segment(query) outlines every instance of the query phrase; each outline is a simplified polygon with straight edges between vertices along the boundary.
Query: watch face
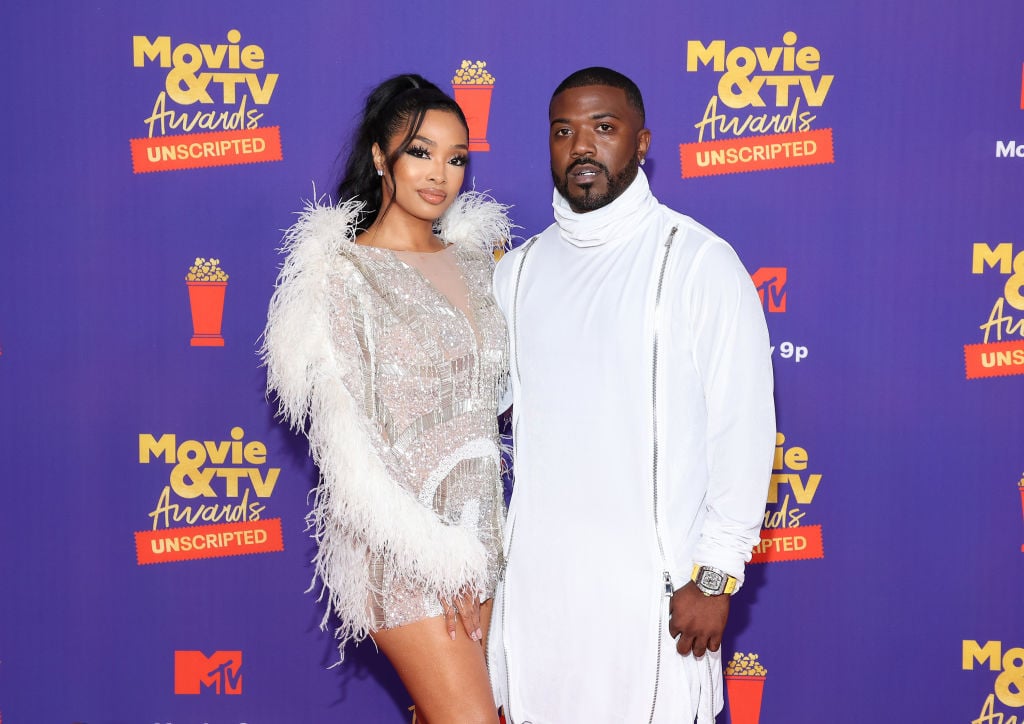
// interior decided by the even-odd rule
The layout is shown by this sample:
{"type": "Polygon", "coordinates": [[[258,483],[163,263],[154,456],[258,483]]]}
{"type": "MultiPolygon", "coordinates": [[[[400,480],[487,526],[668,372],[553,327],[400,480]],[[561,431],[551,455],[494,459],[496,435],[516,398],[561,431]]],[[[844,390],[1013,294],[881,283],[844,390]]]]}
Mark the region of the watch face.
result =
{"type": "Polygon", "coordinates": [[[723,575],[713,570],[704,567],[700,572],[698,583],[700,588],[715,592],[724,590],[725,579],[723,575]]]}

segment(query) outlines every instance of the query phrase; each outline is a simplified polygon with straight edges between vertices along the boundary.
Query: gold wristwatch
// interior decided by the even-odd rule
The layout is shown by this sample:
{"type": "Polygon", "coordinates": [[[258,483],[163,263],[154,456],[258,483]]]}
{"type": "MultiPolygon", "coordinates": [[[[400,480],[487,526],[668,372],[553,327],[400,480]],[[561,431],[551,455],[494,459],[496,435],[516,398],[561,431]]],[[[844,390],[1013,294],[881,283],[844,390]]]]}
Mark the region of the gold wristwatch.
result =
{"type": "Polygon", "coordinates": [[[738,580],[734,577],[717,568],[695,564],[691,576],[692,581],[705,596],[718,596],[724,594],[732,594],[737,588],[738,580]]]}

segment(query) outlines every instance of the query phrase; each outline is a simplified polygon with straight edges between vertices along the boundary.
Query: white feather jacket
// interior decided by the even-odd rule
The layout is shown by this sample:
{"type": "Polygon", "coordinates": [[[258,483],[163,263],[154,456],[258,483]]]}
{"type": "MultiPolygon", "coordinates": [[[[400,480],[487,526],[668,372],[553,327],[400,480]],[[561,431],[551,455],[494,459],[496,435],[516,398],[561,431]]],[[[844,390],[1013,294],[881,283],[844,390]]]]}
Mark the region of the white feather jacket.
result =
{"type": "Polygon", "coordinates": [[[332,613],[337,615],[339,648],[388,623],[387,609],[406,605],[397,591],[420,591],[432,605],[468,589],[489,597],[501,558],[500,545],[504,511],[495,420],[498,394],[508,374],[504,323],[490,293],[493,248],[509,239],[511,229],[504,207],[480,192],[462,193],[438,224],[438,235],[452,246],[468,288],[474,320],[468,325],[419,274],[386,251],[354,244],[355,224],[363,206],[354,200],[331,206],[310,202],[286,234],[282,252],[287,253],[269,309],[260,355],[267,367],[267,389],[278,397],[279,413],[293,429],[305,430],[320,475],[315,504],[307,520],[319,547],[313,565],[327,604],[322,626],[326,629],[332,613]]]}

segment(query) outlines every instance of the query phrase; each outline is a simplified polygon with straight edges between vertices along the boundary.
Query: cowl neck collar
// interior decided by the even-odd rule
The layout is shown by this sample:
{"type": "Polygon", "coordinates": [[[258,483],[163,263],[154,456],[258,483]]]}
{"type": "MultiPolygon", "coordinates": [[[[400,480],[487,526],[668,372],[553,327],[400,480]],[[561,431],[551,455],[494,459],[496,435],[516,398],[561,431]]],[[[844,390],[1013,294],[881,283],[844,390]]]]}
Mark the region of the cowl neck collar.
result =
{"type": "Polygon", "coordinates": [[[646,217],[657,207],[658,203],[651,193],[647,179],[642,169],[638,169],[637,176],[622,194],[608,205],[594,211],[579,213],[573,212],[567,201],[556,189],[553,194],[554,215],[563,239],[576,247],[593,247],[612,241],[629,237],[631,232],[638,228],[646,217]]]}

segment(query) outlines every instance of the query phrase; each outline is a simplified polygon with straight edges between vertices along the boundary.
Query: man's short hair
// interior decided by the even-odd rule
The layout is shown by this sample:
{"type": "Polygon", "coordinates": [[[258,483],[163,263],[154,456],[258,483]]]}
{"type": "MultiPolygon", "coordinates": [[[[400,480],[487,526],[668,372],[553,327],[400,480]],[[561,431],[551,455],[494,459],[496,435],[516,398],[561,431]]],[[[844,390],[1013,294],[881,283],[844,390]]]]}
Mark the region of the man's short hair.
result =
{"type": "Polygon", "coordinates": [[[564,91],[573,88],[596,85],[618,88],[624,91],[629,105],[639,113],[641,125],[645,125],[645,111],[641,92],[635,83],[626,76],[614,70],[604,67],[596,66],[579,70],[571,74],[561,82],[552,94],[551,100],[564,91]]]}

